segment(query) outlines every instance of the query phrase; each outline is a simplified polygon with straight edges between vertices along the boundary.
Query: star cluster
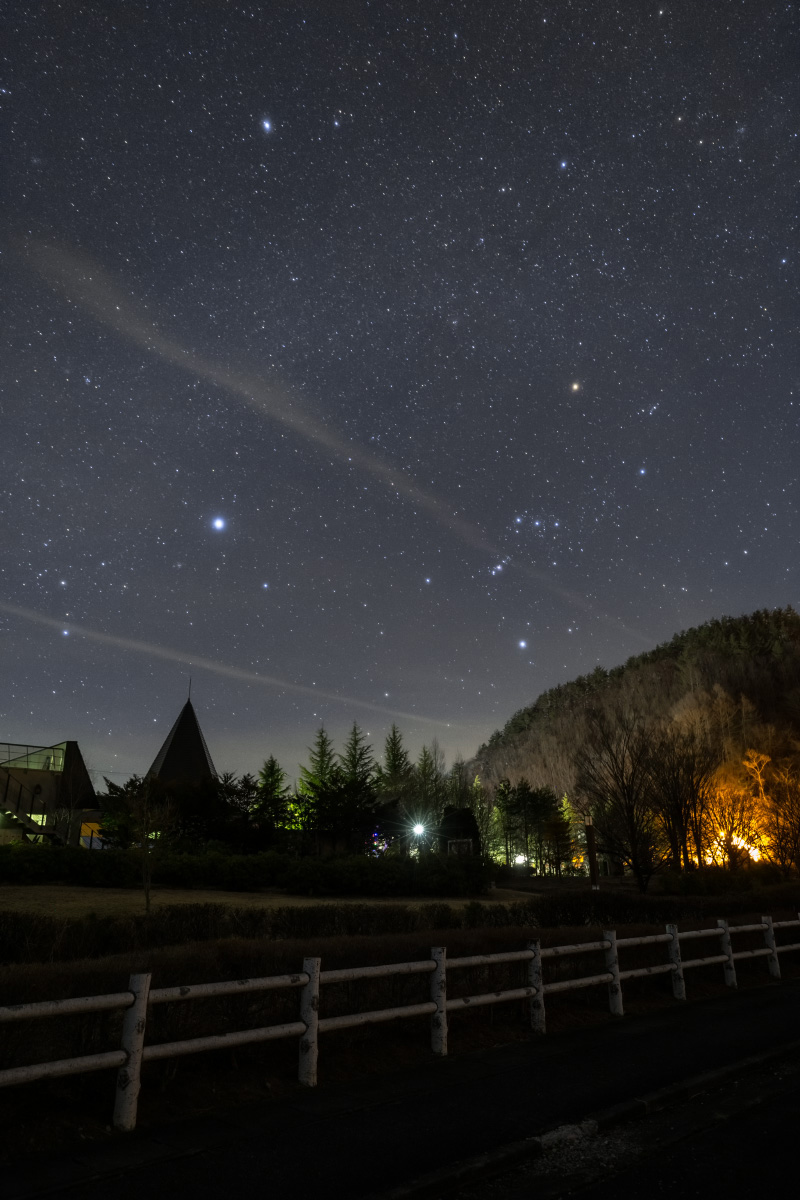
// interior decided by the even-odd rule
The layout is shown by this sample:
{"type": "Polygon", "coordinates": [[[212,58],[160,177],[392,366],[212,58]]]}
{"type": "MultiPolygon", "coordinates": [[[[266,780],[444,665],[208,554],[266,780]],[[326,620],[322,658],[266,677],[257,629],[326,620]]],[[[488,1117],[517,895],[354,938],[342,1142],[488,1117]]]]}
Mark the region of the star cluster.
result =
{"type": "Polygon", "coordinates": [[[6,219],[2,385],[4,549],[0,578],[3,673],[0,738],[40,744],[77,736],[98,775],[146,769],[194,678],[192,694],[219,767],[251,771],[274,752],[293,774],[320,720],[338,737],[355,718],[378,742],[395,719],[414,748],[436,736],[447,752],[467,754],[514,710],[554,683],[619,661],[711,616],[797,602],[797,182],[800,135],[798,15],[785,3],[521,4],[196,5],[178,1],[161,5],[16,5],[5,46],[6,219]]]}

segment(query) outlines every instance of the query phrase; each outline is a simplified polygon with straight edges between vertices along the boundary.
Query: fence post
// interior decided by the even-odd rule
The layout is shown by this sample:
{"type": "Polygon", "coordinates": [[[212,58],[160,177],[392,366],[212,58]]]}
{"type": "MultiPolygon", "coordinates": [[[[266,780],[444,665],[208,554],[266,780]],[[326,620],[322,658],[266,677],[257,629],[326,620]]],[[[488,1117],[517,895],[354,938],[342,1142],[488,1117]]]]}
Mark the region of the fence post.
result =
{"type": "Polygon", "coordinates": [[[723,919],[717,919],[717,927],[724,931],[720,940],[722,953],[727,956],[727,961],[723,965],[724,977],[725,983],[728,987],[737,988],[737,983],[735,963],[733,953],[731,937],[728,920],[723,919]]]}
{"type": "Polygon", "coordinates": [[[624,1016],[622,990],[619,975],[619,966],[616,931],[603,931],[602,938],[610,943],[609,948],[604,951],[606,971],[611,974],[612,978],[608,985],[609,1003],[611,1015],[624,1016]]]}
{"type": "Polygon", "coordinates": [[[676,924],[666,924],[666,931],[670,934],[672,939],[668,946],[668,955],[673,968],[671,975],[673,995],[676,1000],[685,1001],[686,997],[685,980],[683,971],[678,929],[676,924]]]}
{"type": "Polygon", "coordinates": [[[446,1001],[447,997],[446,962],[446,947],[433,947],[430,952],[435,964],[435,968],[431,976],[431,1000],[436,1006],[436,1011],[431,1014],[431,1047],[434,1054],[441,1056],[446,1056],[448,1051],[448,1031],[446,1001]]]}
{"type": "Polygon", "coordinates": [[[773,920],[771,916],[762,916],[761,920],[765,925],[764,935],[765,943],[771,952],[768,958],[769,972],[772,978],[781,979],[781,974],[779,958],[773,924],[773,920]]]}
{"type": "Polygon", "coordinates": [[[126,1062],[118,1069],[113,1124],[116,1129],[123,1132],[133,1131],[136,1125],[138,1100],[141,1084],[141,1068],[151,974],[130,975],[129,988],[134,997],[132,1005],[124,1012],[121,1047],[127,1056],[126,1062]]]}
{"type": "Polygon", "coordinates": [[[309,978],[308,982],[302,987],[300,995],[300,1019],[306,1026],[306,1032],[300,1037],[298,1077],[300,1085],[314,1088],[317,1084],[319,1001],[321,959],[317,957],[304,958],[302,970],[309,978]]]}
{"type": "Polygon", "coordinates": [[[544,1000],[542,962],[540,940],[528,942],[526,948],[533,953],[533,957],[528,964],[528,985],[537,990],[530,1000],[530,1010],[531,1026],[534,1033],[541,1034],[546,1033],[546,1018],[544,1000]]]}

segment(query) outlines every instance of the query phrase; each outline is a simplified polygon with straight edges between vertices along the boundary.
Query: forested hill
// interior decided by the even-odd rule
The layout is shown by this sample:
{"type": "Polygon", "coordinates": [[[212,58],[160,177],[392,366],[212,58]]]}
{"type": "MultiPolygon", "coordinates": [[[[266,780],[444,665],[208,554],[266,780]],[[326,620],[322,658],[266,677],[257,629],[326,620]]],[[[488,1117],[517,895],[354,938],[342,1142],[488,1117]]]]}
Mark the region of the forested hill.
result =
{"type": "Polygon", "coordinates": [[[543,693],[533,704],[516,712],[478,751],[471,765],[489,786],[506,776],[513,781],[523,775],[535,786],[549,786],[560,792],[571,787],[573,753],[581,743],[587,711],[634,710],[653,724],[689,723],[703,727],[707,736],[721,742],[727,758],[755,739],[780,738],[784,744],[800,739],[800,616],[791,608],[759,611],[737,618],[723,617],[689,630],[609,671],[598,666],[592,673],[543,693]]]}

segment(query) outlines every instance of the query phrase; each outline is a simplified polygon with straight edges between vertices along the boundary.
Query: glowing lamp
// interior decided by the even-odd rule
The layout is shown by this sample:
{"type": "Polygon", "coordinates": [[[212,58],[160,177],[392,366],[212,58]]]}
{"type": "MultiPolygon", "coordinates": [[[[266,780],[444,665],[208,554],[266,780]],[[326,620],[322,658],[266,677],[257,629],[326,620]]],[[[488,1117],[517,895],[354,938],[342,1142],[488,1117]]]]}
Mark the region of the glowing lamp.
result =
{"type": "Polygon", "coordinates": [[[425,830],[423,824],[415,824],[413,827],[413,831],[415,835],[419,836],[423,834],[425,830]]]}

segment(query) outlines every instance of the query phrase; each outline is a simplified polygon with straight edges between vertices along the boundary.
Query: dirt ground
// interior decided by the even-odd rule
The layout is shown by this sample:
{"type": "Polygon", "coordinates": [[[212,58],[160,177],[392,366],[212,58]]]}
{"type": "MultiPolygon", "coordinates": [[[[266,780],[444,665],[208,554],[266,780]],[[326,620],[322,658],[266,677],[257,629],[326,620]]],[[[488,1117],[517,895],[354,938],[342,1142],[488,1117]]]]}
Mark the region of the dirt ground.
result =
{"type": "MultiPolygon", "coordinates": [[[[143,893],[138,889],[81,887],[58,884],[21,885],[1,884],[0,889],[0,909],[58,915],[64,918],[77,918],[93,914],[101,916],[140,914],[144,907],[143,893]]],[[[150,898],[153,908],[184,904],[222,904],[234,907],[251,907],[268,908],[333,904],[407,905],[422,907],[435,902],[441,904],[443,899],[392,897],[383,899],[356,897],[325,898],[289,895],[280,891],[245,892],[210,889],[189,889],[153,887],[150,898]]],[[[504,889],[491,892],[479,898],[482,903],[509,903],[531,899],[530,892],[521,892],[504,889]]],[[[455,908],[463,907],[470,900],[444,897],[444,902],[455,908]]]]}

